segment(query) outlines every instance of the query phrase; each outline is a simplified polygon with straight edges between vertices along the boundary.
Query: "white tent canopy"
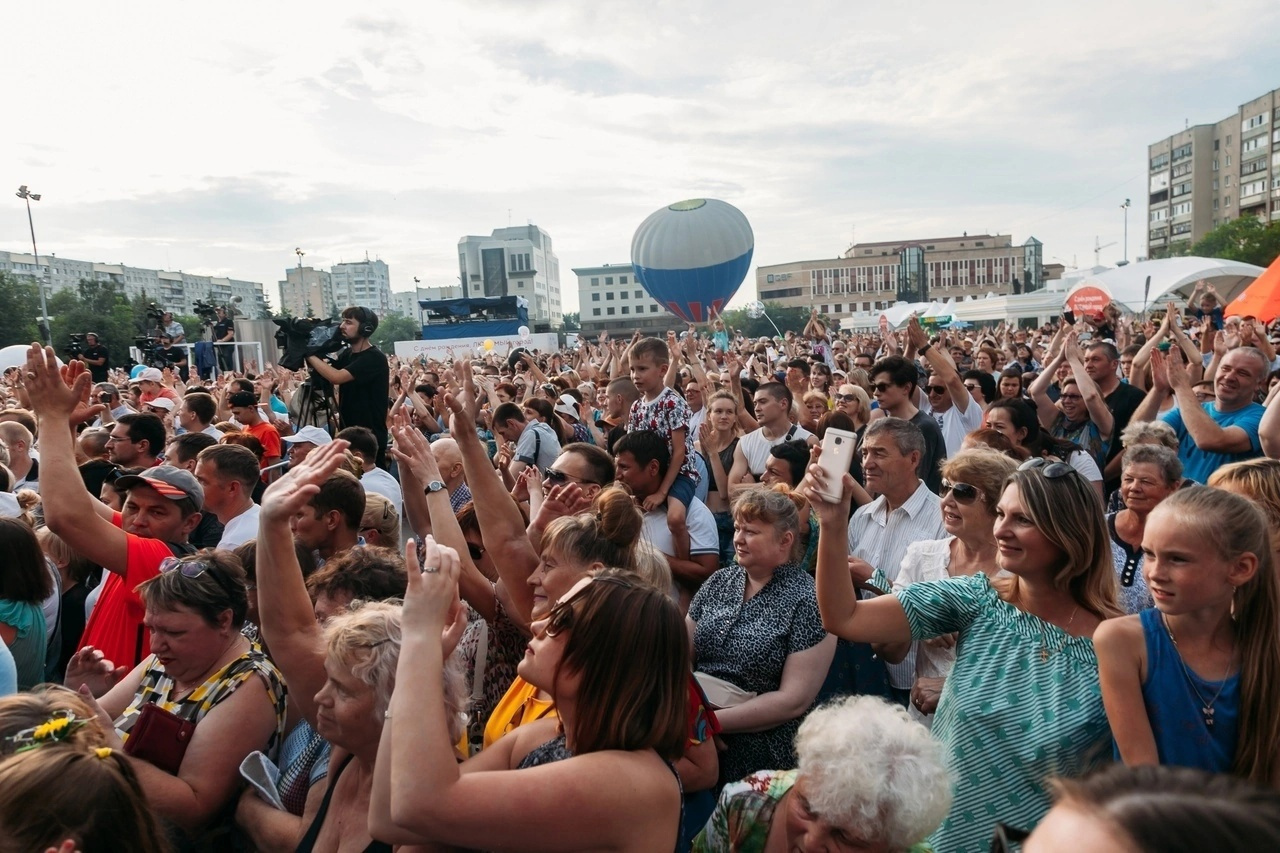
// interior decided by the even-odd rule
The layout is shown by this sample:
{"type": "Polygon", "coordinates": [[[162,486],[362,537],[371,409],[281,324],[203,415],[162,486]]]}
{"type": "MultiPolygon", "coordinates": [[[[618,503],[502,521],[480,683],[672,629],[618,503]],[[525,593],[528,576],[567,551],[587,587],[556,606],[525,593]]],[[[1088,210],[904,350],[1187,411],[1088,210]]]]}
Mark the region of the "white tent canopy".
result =
{"type": "Polygon", "coordinates": [[[1099,282],[1105,286],[1122,309],[1134,313],[1161,308],[1168,300],[1184,301],[1199,280],[1203,280],[1214,285],[1226,302],[1230,301],[1264,271],[1262,267],[1234,261],[1195,257],[1178,257],[1139,262],[1116,268],[1085,278],[1082,283],[1099,282]],[[1144,298],[1144,290],[1149,276],[1150,286],[1144,298]]]}

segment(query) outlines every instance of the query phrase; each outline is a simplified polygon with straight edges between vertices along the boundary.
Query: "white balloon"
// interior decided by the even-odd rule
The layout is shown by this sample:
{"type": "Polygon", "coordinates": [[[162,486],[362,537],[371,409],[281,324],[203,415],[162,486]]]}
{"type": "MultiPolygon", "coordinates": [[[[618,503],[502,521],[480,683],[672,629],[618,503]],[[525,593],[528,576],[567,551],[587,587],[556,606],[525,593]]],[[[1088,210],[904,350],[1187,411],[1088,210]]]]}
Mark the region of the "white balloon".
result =
{"type": "Polygon", "coordinates": [[[0,372],[16,366],[24,366],[26,362],[26,356],[29,349],[28,345],[16,344],[0,349],[0,372]]]}
{"type": "Polygon", "coordinates": [[[518,333],[521,338],[527,338],[530,334],[530,330],[528,326],[523,325],[518,328],[518,333]]]}
{"type": "Polygon", "coordinates": [[[750,303],[746,306],[748,316],[753,319],[758,319],[765,314],[765,304],[758,300],[750,303]]]}

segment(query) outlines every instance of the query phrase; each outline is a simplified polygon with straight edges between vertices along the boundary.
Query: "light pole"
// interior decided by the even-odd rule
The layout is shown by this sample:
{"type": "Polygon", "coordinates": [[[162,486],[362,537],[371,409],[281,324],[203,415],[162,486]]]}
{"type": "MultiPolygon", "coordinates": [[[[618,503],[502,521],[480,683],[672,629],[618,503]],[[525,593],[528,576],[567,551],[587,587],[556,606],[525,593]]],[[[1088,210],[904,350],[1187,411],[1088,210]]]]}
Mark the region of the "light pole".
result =
{"type": "Polygon", "coordinates": [[[43,277],[40,273],[40,266],[32,215],[31,210],[31,201],[38,201],[42,198],[40,194],[30,192],[27,185],[21,185],[16,193],[17,197],[24,200],[26,205],[33,248],[33,254],[36,271],[36,279],[40,297],[41,319],[40,326],[46,345],[52,346],[52,340],[46,301],[45,287],[43,277]]]}
{"type": "Polygon", "coordinates": [[[1128,261],[1127,250],[1127,216],[1131,203],[1130,199],[1126,198],[1120,207],[1124,210],[1124,233],[1123,256],[1123,263],[1120,265],[1127,265],[1128,261]]]}

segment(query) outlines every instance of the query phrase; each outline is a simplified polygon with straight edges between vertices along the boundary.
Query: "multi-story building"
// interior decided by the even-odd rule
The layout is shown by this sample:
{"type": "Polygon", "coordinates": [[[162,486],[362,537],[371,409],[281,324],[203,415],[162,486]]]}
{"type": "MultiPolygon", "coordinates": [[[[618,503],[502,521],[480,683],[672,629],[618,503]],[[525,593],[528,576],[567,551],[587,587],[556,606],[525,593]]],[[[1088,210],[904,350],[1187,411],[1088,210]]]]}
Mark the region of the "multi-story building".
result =
{"type": "Polygon", "coordinates": [[[1238,216],[1253,215],[1268,221],[1280,221],[1280,88],[1245,103],[1233,114],[1213,124],[1194,125],[1148,147],[1149,180],[1147,253],[1150,258],[1181,254],[1215,227],[1238,216]]]}
{"type": "Polygon", "coordinates": [[[38,267],[33,254],[0,251],[0,271],[42,281],[48,295],[64,290],[74,290],[82,280],[114,283],[120,285],[125,295],[131,299],[141,296],[155,302],[163,309],[182,314],[192,314],[196,300],[219,305],[235,304],[236,313],[246,318],[255,319],[268,316],[263,284],[217,276],[205,276],[186,273],[70,259],[41,254],[38,267]]]}
{"type": "Polygon", "coordinates": [[[307,266],[294,266],[286,269],[286,280],[279,282],[281,300],[280,304],[282,312],[287,312],[296,317],[313,317],[326,318],[334,316],[344,305],[340,307],[335,303],[330,273],[307,266]]]}
{"type": "Polygon", "coordinates": [[[357,306],[369,308],[380,316],[393,310],[388,265],[382,260],[366,260],[335,264],[329,269],[333,303],[341,310],[346,307],[357,306]]]}
{"type": "Polygon", "coordinates": [[[891,241],[853,244],[840,258],[790,262],[756,268],[757,294],[761,300],[776,302],[788,307],[816,307],[821,314],[836,316],[883,310],[899,300],[914,303],[992,294],[1025,293],[1043,289],[1045,278],[1042,244],[1032,236],[1023,245],[1014,245],[1011,235],[966,234],[956,237],[891,241]]]}
{"type": "Polygon", "coordinates": [[[420,300],[438,300],[462,298],[462,289],[460,285],[453,285],[430,287],[416,287],[413,291],[392,292],[392,311],[396,312],[415,319],[420,319],[420,300]]]}
{"type": "Polygon", "coordinates": [[[530,225],[495,229],[490,236],[464,236],[458,242],[460,281],[467,297],[519,296],[527,300],[529,319],[535,331],[548,331],[563,325],[558,257],[554,254],[551,237],[538,226],[530,225]]]}
{"type": "Polygon", "coordinates": [[[578,280],[580,323],[582,334],[597,335],[602,331],[631,333],[637,329],[648,335],[662,335],[668,330],[685,328],[684,322],[661,305],[646,292],[637,279],[630,263],[572,269],[578,280]]]}

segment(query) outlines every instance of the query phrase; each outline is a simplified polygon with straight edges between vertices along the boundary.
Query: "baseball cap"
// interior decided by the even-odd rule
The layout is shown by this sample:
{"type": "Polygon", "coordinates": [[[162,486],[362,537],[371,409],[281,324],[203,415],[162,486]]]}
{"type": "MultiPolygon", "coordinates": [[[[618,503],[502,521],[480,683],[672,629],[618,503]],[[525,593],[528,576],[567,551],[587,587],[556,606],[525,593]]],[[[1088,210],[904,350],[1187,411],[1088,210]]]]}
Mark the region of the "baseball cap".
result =
{"type": "Polygon", "coordinates": [[[568,394],[564,394],[559,397],[559,401],[555,408],[555,412],[566,415],[575,419],[579,419],[579,414],[575,398],[568,394]]]}
{"type": "Polygon", "coordinates": [[[158,368],[150,367],[139,372],[137,376],[135,377],[137,381],[151,381],[159,383],[163,381],[163,374],[158,368]]]}
{"type": "Polygon", "coordinates": [[[240,391],[230,395],[227,400],[229,406],[234,407],[256,407],[259,398],[251,392],[244,391],[240,391]]]}
{"type": "Polygon", "coordinates": [[[142,405],[162,409],[166,411],[173,411],[175,407],[174,401],[166,397],[157,397],[142,405]]]}
{"type": "Polygon", "coordinates": [[[165,465],[146,469],[139,474],[121,476],[116,479],[115,486],[118,490],[128,490],[138,485],[148,485],[165,497],[175,501],[187,498],[192,500],[199,509],[203,504],[203,489],[192,474],[186,470],[165,465]]]}
{"type": "Polygon", "coordinates": [[[294,435],[282,437],[283,441],[290,444],[301,443],[310,443],[319,446],[331,443],[333,439],[326,431],[319,427],[312,425],[301,427],[294,435]]]}

